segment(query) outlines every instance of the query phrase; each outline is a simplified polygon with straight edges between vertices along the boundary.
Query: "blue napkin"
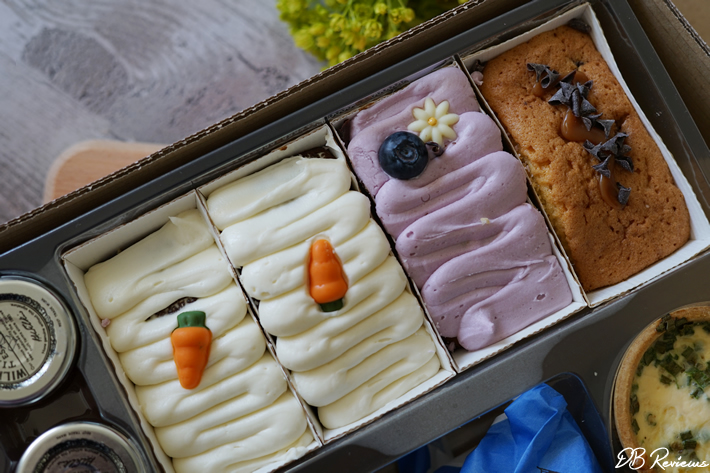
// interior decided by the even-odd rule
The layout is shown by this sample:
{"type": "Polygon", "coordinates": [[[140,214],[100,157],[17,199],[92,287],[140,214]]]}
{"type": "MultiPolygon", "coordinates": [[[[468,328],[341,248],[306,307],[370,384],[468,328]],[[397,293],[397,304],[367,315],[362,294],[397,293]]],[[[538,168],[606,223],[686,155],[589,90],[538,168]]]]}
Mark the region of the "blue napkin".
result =
{"type": "Polygon", "coordinates": [[[469,455],[460,473],[543,473],[547,471],[561,473],[603,473],[595,456],[573,418],[566,408],[567,404],[563,396],[544,383],[519,396],[505,411],[507,419],[492,426],[477,448],[469,455]]]}

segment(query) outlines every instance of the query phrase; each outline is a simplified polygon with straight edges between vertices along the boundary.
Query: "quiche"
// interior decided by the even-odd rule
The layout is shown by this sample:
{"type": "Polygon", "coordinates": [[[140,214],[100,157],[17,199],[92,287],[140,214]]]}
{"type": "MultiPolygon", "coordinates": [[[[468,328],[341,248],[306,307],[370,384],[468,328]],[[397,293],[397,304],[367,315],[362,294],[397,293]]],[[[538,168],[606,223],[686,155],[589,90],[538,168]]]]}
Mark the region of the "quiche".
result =
{"type": "Polygon", "coordinates": [[[665,316],[642,331],[626,352],[617,375],[614,394],[615,423],[619,437],[633,468],[642,471],[688,472],[707,471],[710,466],[710,306],[695,306],[677,310],[665,316]]]}

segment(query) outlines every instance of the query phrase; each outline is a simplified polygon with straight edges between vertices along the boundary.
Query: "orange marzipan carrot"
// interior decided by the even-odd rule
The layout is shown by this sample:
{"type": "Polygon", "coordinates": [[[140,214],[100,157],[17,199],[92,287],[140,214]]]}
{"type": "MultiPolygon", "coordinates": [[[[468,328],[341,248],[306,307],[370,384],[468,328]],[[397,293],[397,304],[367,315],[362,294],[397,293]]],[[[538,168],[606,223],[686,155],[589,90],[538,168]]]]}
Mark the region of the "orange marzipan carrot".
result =
{"type": "Polygon", "coordinates": [[[171,340],[173,347],[173,355],[177,370],[179,382],[184,389],[194,389],[199,385],[205,368],[208,362],[212,337],[212,333],[205,325],[206,313],[199,311],[190,311],[178,314],[178,327],[171,333],[171,340]]]}
{"type": "Polygon", "coordinates": [[[343,298],[348,288],[342,266],[329,241],[324,239],[319,239],[314,242],[311,247],[309,267],[309,283],[310,295],[317,303],[322,304],[333,302],[343,298]]]}

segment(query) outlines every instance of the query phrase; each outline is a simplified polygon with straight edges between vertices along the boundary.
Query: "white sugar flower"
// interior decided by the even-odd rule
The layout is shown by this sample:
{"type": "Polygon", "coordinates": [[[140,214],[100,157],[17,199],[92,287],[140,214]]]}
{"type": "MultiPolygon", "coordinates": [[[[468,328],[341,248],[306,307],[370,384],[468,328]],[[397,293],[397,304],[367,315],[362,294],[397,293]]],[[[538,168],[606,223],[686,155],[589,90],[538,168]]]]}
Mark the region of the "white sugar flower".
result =
{"type": "Polygon", "coordinates": [[[451,127],[459,121],[459,117],[457,114],[449,113],[449,101],[443,101],[437,106],[432,98],[428,97],[425,101],[424,108],[413,108],[413,115],[416,120],[408,126],[408,130],[419,133],[420,138],[425,142],[433,141],[443,146],[444,137],[451,139],[456,139],[457,135],[451,127]]]}

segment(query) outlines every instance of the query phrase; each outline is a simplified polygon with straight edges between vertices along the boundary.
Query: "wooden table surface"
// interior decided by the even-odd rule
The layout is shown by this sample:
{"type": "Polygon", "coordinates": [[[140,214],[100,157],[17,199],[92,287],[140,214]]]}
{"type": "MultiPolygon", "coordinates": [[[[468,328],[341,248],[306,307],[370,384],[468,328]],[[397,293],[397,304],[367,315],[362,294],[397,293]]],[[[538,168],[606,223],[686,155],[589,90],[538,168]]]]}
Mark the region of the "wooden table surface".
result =
{"type": "MultiPolygon", "coordinates": [[[[0,222],[5,222],[42,204],[45,182],[53,164],[62,153],[73,145],[89,140],[115,140],[123,142],[173,143],[317,73],[323,65],[295,47],[285,25],[279,22],[274,0],[62,0],[3,0],[0,4],[0,192],[0,222]]],[[[710,0],[675,0],[678,6],[706,39],[710,36],[710,0]]]]}
{"type": "Polygon", "coordinates": [[[3,0],[0,4],[0,192],[0,222],[5,222],[42,204],[45,179],[55,159],[70,146],[86,140],[111,140],[169,144],[190,135],[313,75],[321,69],[322,64],[295,47],[286,27],[278,18],[274,0],[61,0],[3,0]]]}

